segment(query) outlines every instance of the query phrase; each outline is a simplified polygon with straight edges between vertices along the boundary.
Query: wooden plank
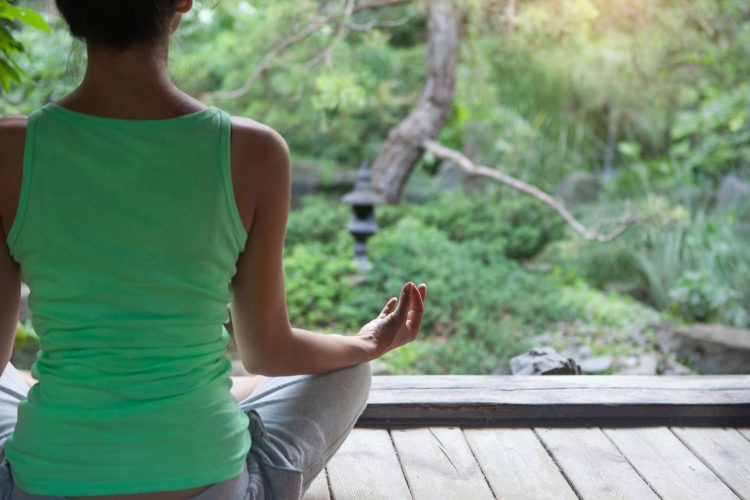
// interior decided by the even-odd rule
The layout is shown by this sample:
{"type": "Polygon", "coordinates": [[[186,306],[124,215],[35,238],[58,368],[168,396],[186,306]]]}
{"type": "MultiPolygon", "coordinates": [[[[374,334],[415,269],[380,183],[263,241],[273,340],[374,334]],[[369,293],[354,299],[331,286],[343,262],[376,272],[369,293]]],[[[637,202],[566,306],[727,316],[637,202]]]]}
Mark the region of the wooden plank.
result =
{"type": "Polygon", "coordinates": [[[303,500],[331,500],[328,483],[326,470],[324,469],[315,478],[306,492],[303,496],[303,500]]]}
{"type": "Polygon", "coordinates": [[[750,441],[744,438],[736,429],[726,428],[673,428],[672,430],[685,445],[697,456],[720,478],[729,486],[736,495],[742,498],[750,498],[750,441]]]}
{"type": "Polygon", "coordinates": [[[539,428],[536,432],[580,497],[584,499],[630,499],[637,500],[658,499],[658,497],[633,468],[601,430],[597,428],[565,429],[539,428]]]}
{"type": "Polygon", "coordinates": [[[632,465],[649,484],[659,496],[665,499],[680,499],[709,498],[713,500],[728,499],[737,499],[736,495],[687,448],[677,438],[667,427],[649,427],[636,429],[604,429],[604,433],[611,439],[632,465]]]}
{"type": "Polygon", "coordinates": [[[494,498],[481,470],[459,428],[392,429],[391,435],[403,467],[404,472],[415,500],[431,499],[480,500],[494,498]]]}
{"type": "Polygon", "coordinates": [[[439,425],[484,426],[494,425],[513,426],[583,426],[673,425],[690,426],[696,425],[735,426],[750,422],[750,375],[685,377],[679,376],[513,376],[432,375],[428,376],[374,376],[368,405],[358,422],[359,426],[383,427],[439,425]]]}
{"type": "Polygon", "coordinates": [[[363,429],[353,429],[341,447],[328,463],[327,467],[332,496],[336,499],[364,499],[402,500],[411,498],[410,493],[389,434],[387,430],[363,429]]]}
{"type": "Polygon", "coordinates": [[[530,500],[534,499],[545,500],[552,498],[560,500],[577,500],[576,496],[532,430],[515,428],[517,429],[465,429],[464,434],[496,497],[523,500],[530,500]]]}

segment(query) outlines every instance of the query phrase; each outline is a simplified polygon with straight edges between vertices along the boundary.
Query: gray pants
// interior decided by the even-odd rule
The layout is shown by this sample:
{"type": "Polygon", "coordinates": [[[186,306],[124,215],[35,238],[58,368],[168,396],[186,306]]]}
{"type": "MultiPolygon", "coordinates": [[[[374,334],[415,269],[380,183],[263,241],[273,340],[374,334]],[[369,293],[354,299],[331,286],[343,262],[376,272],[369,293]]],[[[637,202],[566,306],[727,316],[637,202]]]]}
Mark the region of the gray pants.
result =
{"type": "MultiPolygon", "coordinates": [[[[371,382],[370,364],[364,363],[320,375],[310,376],[306,375],[270,378],[262,383],[249,398],[238,404],[248,416],[252,443],[246,462],[247,466],[240,476],[213,485],[191,500],[211,500],[300,499],[311,483],[342,444],[366,406],[371,382]]],[[[15,428],[18,403],[27,397],[28,387],[15,368],[10,363],[0,378],[0,500],[62,500],[66,498],[31,495],[14,486],[9,462],[5,459],[4,444],[15,428]]]]}

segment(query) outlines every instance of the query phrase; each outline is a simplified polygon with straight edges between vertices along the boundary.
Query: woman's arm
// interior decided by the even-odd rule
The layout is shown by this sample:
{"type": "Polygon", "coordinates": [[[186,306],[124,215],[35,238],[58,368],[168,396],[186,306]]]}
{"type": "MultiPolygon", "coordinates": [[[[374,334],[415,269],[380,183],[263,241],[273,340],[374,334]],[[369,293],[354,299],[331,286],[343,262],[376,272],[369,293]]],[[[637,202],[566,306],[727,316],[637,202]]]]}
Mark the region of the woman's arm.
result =
{"type": "Polygon", "coordinates": [[[397,332],[411,330],[415,336],[421,319],[423,291],[412,294],[413,284],[406,285],[398,308],[391,299],[379,318],[373,321],[380,325],[357,336],[328,335],[292,328],[288,315],[285,293],[282,256],[290,199],[290,165],[288,149],[282,137],[273,131],[254,122],[234,123],[232,145],[233,179],[243,184],[239,188],[238,206],[250,222],[246,246],[237,263],[237,272],[232,281],[233,300],[232,311],[232,327],[240,356],[246,369],[253,373],[271,376],[323,373],[374,359],[393,345],[397,332]],[[252,199],[252,207],[245,206],[244,194],[252,199]]]}
{"type": "Polygon", "coordinates": [[[5,232],[3,228],[0,232],[3,240],[0,244],[0,374],[4,370],[11,358],[15,340],[21,289],[20,270],[9,254],[5,239],[5,232]]]}
{"type": "Polygon", "coordinates": [[[26,119],[22,117],[0,118],[0,236],[2,240],[0,244],[0,373],[4,370],[12,355],[18,318],[21,284],[19,267],[11,257],[6,242],[9,227],[15,214],[20,187],[26,126],[26,119]]]}

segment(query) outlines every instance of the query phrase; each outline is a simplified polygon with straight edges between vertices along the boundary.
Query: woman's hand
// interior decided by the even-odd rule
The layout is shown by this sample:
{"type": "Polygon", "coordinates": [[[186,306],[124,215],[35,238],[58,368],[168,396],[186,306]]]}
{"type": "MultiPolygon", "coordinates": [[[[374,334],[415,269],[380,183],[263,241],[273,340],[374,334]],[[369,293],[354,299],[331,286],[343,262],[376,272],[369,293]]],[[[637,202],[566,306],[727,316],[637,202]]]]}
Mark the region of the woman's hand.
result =
{"type": "Polygon", "coordinates": [[[370,359],[375,359],[387,352],[414,340],[419,331],[420,326],[424,311],[424,301],[426,297],[426,284],[421,284],[417,286],[410,282],[403,287],[399,298],[393,297],[385,305],[378,317],[364,326],[360,331],[357,336],[365,339],[371,344],[372,348],[370,359]]]}

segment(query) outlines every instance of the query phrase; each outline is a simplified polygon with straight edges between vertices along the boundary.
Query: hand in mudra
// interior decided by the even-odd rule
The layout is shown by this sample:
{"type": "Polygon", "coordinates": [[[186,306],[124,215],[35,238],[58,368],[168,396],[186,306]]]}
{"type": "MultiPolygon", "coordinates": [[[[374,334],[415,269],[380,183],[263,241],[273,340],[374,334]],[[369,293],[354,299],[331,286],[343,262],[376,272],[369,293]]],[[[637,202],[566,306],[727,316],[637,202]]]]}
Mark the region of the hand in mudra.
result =
{"type": "Polygon", "coordinates": [[[393,297],[386,304],[377,318],[365,325],[357,335],[371,342],[373,349],[372,360],[389,351],[414,340],[419,331],[420,326],[424,311],[424,301],[426,297],[426,284],[421,284],[417,286],[410,282],[403,287],[399,298],[393,297]]]}

